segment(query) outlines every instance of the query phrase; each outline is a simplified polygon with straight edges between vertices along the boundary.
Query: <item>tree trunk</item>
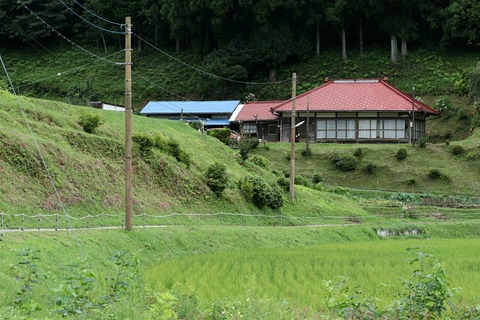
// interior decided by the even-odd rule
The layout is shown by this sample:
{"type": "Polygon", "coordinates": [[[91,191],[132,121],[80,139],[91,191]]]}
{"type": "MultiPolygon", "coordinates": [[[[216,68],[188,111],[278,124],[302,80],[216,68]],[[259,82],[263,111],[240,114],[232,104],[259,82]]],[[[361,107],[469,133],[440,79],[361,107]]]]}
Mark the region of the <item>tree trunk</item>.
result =
{"type": "Polygon", "coordinates": [[[362,18],[360,18],[359,23],[359,55],[362,56],[363,54],[363,25],[362,18]]]}
{"type": "Polygon", "coordinates": [[[179,53],[180,51],[180,40],[178,36],[176,38],[176,53],[179,53]]]}
{"type": "Polygon", "coordinates": [[[320,33],[319,26],[319,22],[317,19],[316,24],[316,55],[319,56],[320,52],[320,33]]]}
{"type": "Polygon", "coordinates": [[[403,58],[404,58],[408,55],[407,40],[404,38],[402,38],[401,49],[401,53],[403,58]]]}
{"type": "Polygon", "coordinates": [[[342,44],[342,59],[345,63],[347,60],[346,43],[346,34],[345,29],[346,28],[342,27],[342,32],[341,36],[342,44]]]}
{"type": "Polygon", "coordinates": [[[159,32],[158,23],[158,14],[155,18],[155,46],[159,47],[158,46],[158,38],[159,34],[158,30],[159,32]]]}
{"type": "Polygon", "coordinates": [[[108,53],[107,48],[106,41],[104,37],[103,32],[101,35],[104,47],[105,53],[106,54],[108,53]]]}
{"type": "MultiPolygon", "coordinates": [[[[137,49],[138,47],[138,53],[141,53],[143,48],[143,42],[140,38],[139,36],[138,38],[138,44],[137,49]]],[[[140,37],[141,36],[141,32],[139,32],[140,37]]]]}
{"type": "Polygon", "coordinates": [[[277,73],[277,69],[275,68],[269,68],[269,82],[275,82],[276,80],[277,73]]]}
{"type": "Polygon", "coordinates": [[[397,39],[395,35],[391,35],[391,62],[395,64],[397,64],[398,60],[397,51],[398,51],[397,44],[397,39]]]}

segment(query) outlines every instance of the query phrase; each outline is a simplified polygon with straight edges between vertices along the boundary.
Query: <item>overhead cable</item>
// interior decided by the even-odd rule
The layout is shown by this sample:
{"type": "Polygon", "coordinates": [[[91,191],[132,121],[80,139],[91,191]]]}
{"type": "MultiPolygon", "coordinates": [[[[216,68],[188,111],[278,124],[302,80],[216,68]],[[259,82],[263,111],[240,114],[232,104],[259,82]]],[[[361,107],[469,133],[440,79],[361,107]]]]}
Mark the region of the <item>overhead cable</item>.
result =
{"type": "Polygon", "coordinates": [[[77,13],[65,3],[61,0],[57,0],[60,2],[70,11],[85,22],[90,25],[96,28],[109,33],[118,34],[125,34],[125,32],[123,31],[114,31],[106,29],[95,24],[87,20],[77,13]]]}
{"type": "Polygon", "coordinates": [[[74,0],[74,4],[75,3],[83,9],[95,17],[101,20],[109,23],[114,25],[121,26],[121,27],[125,25],[123,24],[111,21],[100,16],[96,14],[75,0],[74,0]]]}
{"type": "Polygon", "coordinates": [[[17,0],[20,4],[45,25],[59,36],[63,38],[66,41],[75,46],[81,50],[95,57],[110,63],[112,64],[116,64],[115,62],[108,60],[97,55],[79,45],[73,41],[69,39],[58,31],[45,21],[29,8],[20,0],[17,0]]]}
{"type": "Polygon", "coordinates": [[[171,55],[152,44],[135,33],[131,33],[134,35],[140,40],[144,42],[156,50],[163,54],[179,63],[200,73],[210,77],[230,82],[251,85],[269,85],[283,83],[291,81],[290,79],[283,80],[279,81],[269,82],[252,82],[236,80],[220,76],[201,69],[185,62],[171,55]]]}

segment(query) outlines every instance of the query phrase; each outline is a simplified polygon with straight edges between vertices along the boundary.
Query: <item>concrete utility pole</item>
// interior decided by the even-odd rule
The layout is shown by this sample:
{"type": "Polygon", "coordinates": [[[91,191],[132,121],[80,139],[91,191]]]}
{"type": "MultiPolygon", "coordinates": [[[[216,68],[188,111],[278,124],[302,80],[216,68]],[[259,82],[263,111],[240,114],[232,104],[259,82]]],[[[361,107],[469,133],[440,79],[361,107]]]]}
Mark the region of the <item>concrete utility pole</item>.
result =
{"type": "Polygon", "coordinates": [[[415,100],[415,89],[416,88],[412,87],[412,106],[411,113],[410,132],[410,140],[412,145],[414,145],[415,141],[415,136],[414,138],[415,132],[415,116],[414,112],[415,100]]]}
{"type": "Polygon", "coordinates": [[[295,193],[294,189],[295,175],[295,154],[296,124],[295,118],[296,114],[296,83],[297,79],[296,77],[296,73],[293,73],[292,80],[292,103],[291,126],[291,134],[290,141],[291,145],[290,158],[290,199],[293,203],[295,193]]]}
{"type": "Polygon", "coordinates": [[[132,132],[131,128],[132,108],[132,92],[131,63],[131,30],[132,26],[130,17],[126,17],[125,22],[125,230],[132,230],[132,152],[132,132]]]}

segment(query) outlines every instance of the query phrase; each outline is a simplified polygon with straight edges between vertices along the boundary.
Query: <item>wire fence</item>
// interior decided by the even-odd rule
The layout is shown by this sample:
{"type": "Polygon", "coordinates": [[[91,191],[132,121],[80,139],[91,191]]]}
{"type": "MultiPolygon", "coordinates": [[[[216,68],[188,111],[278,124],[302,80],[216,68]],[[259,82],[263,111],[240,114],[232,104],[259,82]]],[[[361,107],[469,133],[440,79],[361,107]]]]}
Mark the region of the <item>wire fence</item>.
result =
{"type": "MultiPolygon", "coordinates": [[[[231,213],[214,213],[210,214],[192,213],[175,213],[163,215],[155,215],[144,213],[135,215],[132,226],[137,228],[188,227],[199,228],[203,226],[270,226],[274,227],[289,226],[344,226],[370,222],[378,222],[397,219],[410,219],[414,221],[421,218],[439,222],[441,221],[479,219],[480,213],[475,211],[458,214],[446,214],[437,212],[421,213],[406,210],[400,213],[351,216],[329,216],[325,215],[307,216],[295,216],[231,213]]],[[[105,213],[82,215],[56,214],[11,214],[0,212],[0,237],[3,241],[6,234],[16,232],[38,232],[39,236],[41,232],[52,231],[50,232],[88,229],[98,229],[103,230],[124,228],[124,213],[109,214],[105,213]]]]}

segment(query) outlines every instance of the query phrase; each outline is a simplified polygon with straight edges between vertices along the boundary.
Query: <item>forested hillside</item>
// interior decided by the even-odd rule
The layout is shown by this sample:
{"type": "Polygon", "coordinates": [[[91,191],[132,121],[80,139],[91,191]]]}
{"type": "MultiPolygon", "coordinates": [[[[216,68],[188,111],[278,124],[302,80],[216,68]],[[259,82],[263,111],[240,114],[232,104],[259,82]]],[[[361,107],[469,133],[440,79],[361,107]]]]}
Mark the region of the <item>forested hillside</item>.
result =
{"type": "Polygon", "coordinates": [[[123,92],[122,55],[124,46],[125,16],[132,16],[133,27],[134,103],[139,108],[149,99],[184,100],[226,99],[252,97],[259,99],[285,99],[290,95],[288,80],[296,70],[299,77],[300,92],[321,84],[325,78],[373,78],[388,77],[400,89],[410,91],[414,85],[419,95],[440,95],[446,93],[467,94],[470,89],[468,79],[478,60],[476,49],[480,41],[477,23],[480,12],[480,5],[474,0],[432,1],[400,1],[358,0],[353,3],[343,0],[280,1],[276,0],[177,1],[169,0],[114,1],[96,0],[79,1],[73,0],[43,2],[36,0],[1,0],[0,4],[2,53],[13,75],[13,81],[23,92],[73,103],[83,103],[88,100],[120,101],[123,92]]]}

